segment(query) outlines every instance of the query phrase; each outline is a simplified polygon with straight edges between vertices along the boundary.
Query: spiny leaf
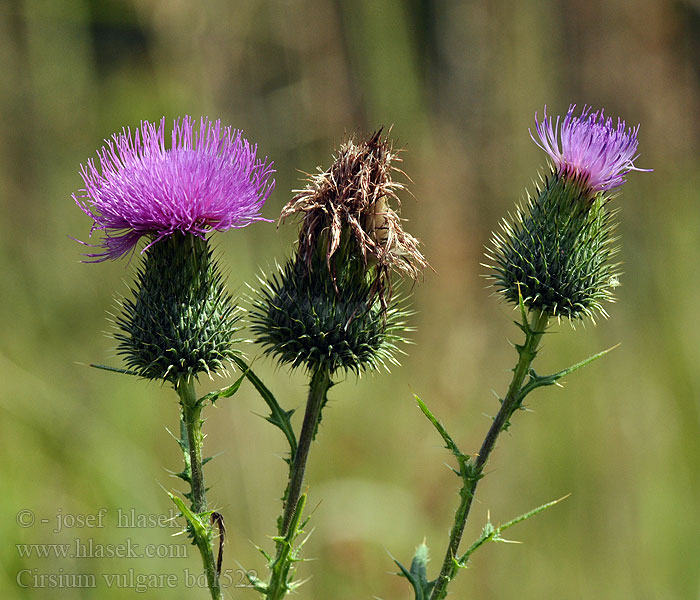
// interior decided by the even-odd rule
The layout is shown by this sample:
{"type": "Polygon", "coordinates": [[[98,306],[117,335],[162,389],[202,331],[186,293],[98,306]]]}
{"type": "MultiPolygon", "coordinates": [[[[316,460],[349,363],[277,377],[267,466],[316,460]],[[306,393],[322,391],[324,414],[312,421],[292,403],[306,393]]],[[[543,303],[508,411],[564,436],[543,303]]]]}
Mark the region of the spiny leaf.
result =
{"type": "Polygon", "coordinates": [[[172,501],[174,502],[191,527],[197,540],[203,539],[208,537],[208,528],[202,520],[199,515],[191,511],[181,499],[169,492],[167,492],[172,501]]]}
{"type": "Polygon", "coordinates": [[[435,428],[443,439],[446,445],[446,448],[451,451],[458,460],[461,461],[467,457],[460,450],[440,421],[435,417],[421,398],[414,394],[414,398],[422,412],[435,428]]]}
{"type": "Polygon", "coordinates": [[[303,528],[308,520],[301,521],[306,501],[306,494],[301,494],[289,525],[287,533],[283,536],[274,536],[277,547],[277,553],[274,560],[270,561],[268,566],[271,572],[270,580],[266,590],[268,597],[273,600],[280,599],[304,582],[292,582],[293,570],[293,565],[303,559],[298,556],[299,549],[303,543],[295,547],[296,538],[303,532],[303,528]]]}
{"type": "Polygon", "coordinates": [[[482,531],[480,536],[465,552],[456,562],[460,568],[466,568],[470,556],[480,547],[489,541],[513,543],[512,541],[502,539],[500,536],[502,532],[519,523],[536,515],[568,498],[569,494],[553,501],[548,502],[506,522],[495,528],[489,518],[482,531]]]}
{"type": "Polygon", "coordinates": [[[243,371],[245,377],[251,382],[270,409],[271,413],[267,420],[281,430],[284,434],[288,442],[290,449],[290,462],[293,462],[297,449],[297,440],[291,424],[291,417],[294,411],[287,411],[283,410],[272,393],[255,374],[242,358],[234,355],[233,360],[243,371]]]}
{"type": "Polygon", "coordinates": [[[553,385],[561,378],[583,367],[600,358],[620,346],[616,343],[616,345],[589,357],[571,366],[553,374],[545,376],[537,375],[532,368],[529,374],[530,378],[527,384],[521,390],[519,394],[519,402],[522,402],[527,395],[533,390],[539,387],[553,385]]]}
{"type": "Polygon", "coordinates": [[[91,363],[89,366],[94,368],[123,374],[140,377],[141,376],[138,372],[131,370],[118,368],[105,365],[91,363]]]}
{"type": "Polygon", "coordinates": [[[243,380],[245,379],[246,373],[244,372],[233,384],[217,391],[211,392],[202,397],[198,401],[199,405],[203,405],[207,402],[211,402],[212,406],[219,398],[228,398],[233,396],[239,389],[243,380]]]}
{"type": "Polygon", "coordinates": [[[417,547],[413,557],[410,570],[408,570],[395,559],[394,561],[402,572],[399,574],[409,580],[414,590],[415,600],[428,600],[436,582],[435,580],[431,581],[427,580],[428,548],[424,541],[417,547]]]}

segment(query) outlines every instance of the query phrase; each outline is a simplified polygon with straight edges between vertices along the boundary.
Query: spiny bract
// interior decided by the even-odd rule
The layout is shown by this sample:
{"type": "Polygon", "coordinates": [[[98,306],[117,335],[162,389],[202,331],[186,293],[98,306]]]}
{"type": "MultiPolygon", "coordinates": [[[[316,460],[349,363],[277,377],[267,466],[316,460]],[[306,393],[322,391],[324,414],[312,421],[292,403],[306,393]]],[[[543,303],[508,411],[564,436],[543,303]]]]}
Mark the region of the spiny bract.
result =
{"type": "Polygon", "coordinates": [[[406,330],[404,319],[408,314],[401,306],[399,297],[395,295],[387,308],[383,306],[372,289],[377,282],[368,277],[362,257],[340,252],[333,257],[335,278],[329,276],[325,254],[319,251],[315,255],[310,269],[303,257],[296,256],[268,278],[256,293],[250,317],[251,328],[267,353],[273,355],[282,363],[290,364],[294,368],[304,365],[309,371],[327,367],[331,374],[341,370],[358,373],[391,363],[396,364],[397,343],[403,340],[401,332],[406,330]]]}
{"type": "Polygon", "coordinates": [[[521,295],[526,306],[546,313],[551,316],[580,319],[606,313],[602,303],[613,300],[613,290],[618,280],[618,264],[611,263],[611,259],[617,252],[612,234],[616,225],[613,221],[615,212],[607,209],[608,196],[601,193],[591,198],[587,189],[574,179],[565,179],[552,172],[534,197],[529,197],[525,205],[518,208],[512,222],[503,221],[499,232],[493,233],[490,252],[486,255],[492,262],[494,285],[508,301],[517,304],[521,295]]]}
{"type": "Polygon", "coordinates": [[[220,270],[207,241],[197,236],[179,232],[149,247],[138,271],[131,292],[133,297],[122,300],[122,313],[115,320],[119,331],[114,335],[119,342],[118,353],[124,356],[128,366],[146,378],[175,382],[182,377],[192,377],[202,372],[209,374],[224,369],[236,351],[232,348],[238,317],[236,306],[225,288],[220,270]]]}

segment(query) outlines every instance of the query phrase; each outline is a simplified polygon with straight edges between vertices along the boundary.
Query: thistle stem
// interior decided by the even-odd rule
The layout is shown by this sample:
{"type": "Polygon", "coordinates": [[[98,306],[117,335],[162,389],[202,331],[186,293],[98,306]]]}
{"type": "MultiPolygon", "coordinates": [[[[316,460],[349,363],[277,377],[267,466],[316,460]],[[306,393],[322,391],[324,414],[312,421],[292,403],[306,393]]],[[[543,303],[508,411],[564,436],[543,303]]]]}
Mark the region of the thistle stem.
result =
{"type": "Polygon", "coordinates": [[[489,457],[495,446],[498,436],[508,427],[511,416],[521,405],[523,399],[522,390],[525,379],[536,356],[539,343],[548,323],[548,314],[539,311],[534,313],[530,323],[524,314],[523,329],[526,335],[525,344],[516,347],[520,358],[513,371],[513,376],[506,395],[476,457],[469,461],[461,473],[464,482],[460,492],[460,504],[456,512],[440,574],[437,579],[429,600],[443,600],[447,593],[447,586],[458,570],[458,556],[459,547],[478,483],[482,476],[489,457]]]}
{"type": "MultiPolygon", "coordinates": [[[[190,498],[192,511],[200,516],[207,511],[206,491],[203,475],[202,452],[203,437],[202,428],[203,422],[201,418],[202,404],[196,397],[193,380],[189,378],[183,378],[178,381],[176,388],[179,395],[182,410],[181,419],[181,426],[183,449],[189,458],[189,465],[186,459],[186,472],[189,468],[191,491],[190,498]]],[[[193,531],[196,544],[199,548],[212,600],[223,600],[212,544],[212,531],[208,518],[204,520],[206,524],[206,535],[201,535],[193,531]]]]}
{"type": "Polygon", "coordinates": [[[330,373],[325,367],[318,367],[312,376],[303,424],[300,435],[298,445],[290,471],[287,489],[285,496],[284,512],[279,528],[279,536],[284,536],[288,533],[289,527],[300,497],[305,471],[311,444],[315,436],[327,392],[331,385],[330,373]]]}

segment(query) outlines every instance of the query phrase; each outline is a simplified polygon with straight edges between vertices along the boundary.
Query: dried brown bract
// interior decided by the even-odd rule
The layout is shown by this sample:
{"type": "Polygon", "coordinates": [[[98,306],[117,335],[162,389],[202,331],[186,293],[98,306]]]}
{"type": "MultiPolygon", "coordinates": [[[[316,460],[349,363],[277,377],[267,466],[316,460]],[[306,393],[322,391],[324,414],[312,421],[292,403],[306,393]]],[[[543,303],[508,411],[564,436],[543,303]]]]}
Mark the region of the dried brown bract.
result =
{"type": "Polygon", "coordinates": [[[391,164],[402,161],[387,138],[382,138],[382,128],[365,140],[358,141],[353,136],[340,147],[329,170],[310,176],[305,190],[295,190],[296,194],[281,212],[281,221],[298,213],[303,214],[303,223],[300,231],[298,253],[309,266],[320,242],[325,244],[326,261],[332,277],[331,258],[339,249],[344,231],[348,231],[364,261],[369,266],[376,265],[378,294],[384,299],[383,290],[388,289],[391,269],[417,280],[428,263],[418,248],[419,241],[403,230],[400,216],[389,204],[394,199],[399,207],[400,201],[396,193],[406,187],[392,179],[392,173],[405,173],[391,164]]]}

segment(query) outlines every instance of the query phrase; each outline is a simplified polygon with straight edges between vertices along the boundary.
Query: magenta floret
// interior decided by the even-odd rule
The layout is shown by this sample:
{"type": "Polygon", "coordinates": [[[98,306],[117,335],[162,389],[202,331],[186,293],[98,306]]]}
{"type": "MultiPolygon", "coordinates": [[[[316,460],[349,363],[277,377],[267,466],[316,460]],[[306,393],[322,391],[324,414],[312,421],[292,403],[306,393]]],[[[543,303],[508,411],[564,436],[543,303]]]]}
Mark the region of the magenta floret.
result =
{"type": "Polygon", "coordinates": [[[119,258],[134,248],[142,236],[148,236],[150,245],[178,231],[202,237],[210,231],[244,227],[255,221],[264,220],[260,214],[262,206],[274,187],[272,162],[256,157],[257,148],[242,137],[242,132],[201,117],[198,126],[194,119],[187,116],[174,122],[169,149],[165,144],[165,117],[157,125],[144,120],[134,134],[127,128],[112,136],[98,152],[99,169],[92,158],[80,168],[85,187],[72,197],[80,207],[94,222],[91,233],[100,229],[106,236],[96,247],[102,251],[86,255],[97,261],[119,258]]]}
{"type": "Polygon", "coordinates": [[[627,128],[625,122],[618,118],[616,126],[611,118],[605,118],[603,110],[592,112],[590,107],[584,106],[580,116],[572,116],[576,105],[571,105],[562,122],[559,116],[555,122],[547,115],[545,106],[543,121],[539,121],[535,114],[535,127],[539,140],[530,132],[533,141],[550,156],[559,175],[563,177],[578,178],[594,192],[608,191],[620,186],[626,181],[625,176],[630,170],[646,171],[634,166],[638,144],[637,137],[639,125],[633,128],[627,128]]]}

